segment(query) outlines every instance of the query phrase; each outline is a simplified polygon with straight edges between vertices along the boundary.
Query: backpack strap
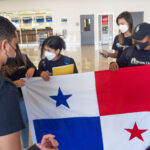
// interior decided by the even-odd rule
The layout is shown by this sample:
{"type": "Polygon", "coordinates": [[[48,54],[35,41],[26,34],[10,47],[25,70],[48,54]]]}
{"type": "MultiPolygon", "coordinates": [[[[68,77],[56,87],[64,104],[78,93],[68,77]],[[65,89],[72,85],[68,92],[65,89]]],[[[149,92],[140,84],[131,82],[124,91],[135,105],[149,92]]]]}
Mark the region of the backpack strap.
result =
{"type": "Polygon", "coordinates": [[[64,63],[65,65],[69,65],[71,60],[69,57],[65,56],[64,57],[64,63]]]}
{"type": "Polygon", "coordinates": [[[129,61],[133,54],[133,53],[136,49],[136,47],[135,46],[131,46],[125,50],[127,51],[126,55],[126,59],[129,61]]]}
{"type": "Polygon", "coordinates": [[[27,60],[27,58],[25,54],[22,54],[22,58],[23,57],[26,62],[27,60]]]}
{"type": "Polygon", "coordinates": [[[46,70],[47,64],[46,58],[42,60],[42,67],[45,71],[46,70]]]}
{"type": "Polygon", "coordinates": [[[23,62],[26,66],[28,66],[27,61],[27,55],[26,54],[22,54],[22,58],[23,62]]]}

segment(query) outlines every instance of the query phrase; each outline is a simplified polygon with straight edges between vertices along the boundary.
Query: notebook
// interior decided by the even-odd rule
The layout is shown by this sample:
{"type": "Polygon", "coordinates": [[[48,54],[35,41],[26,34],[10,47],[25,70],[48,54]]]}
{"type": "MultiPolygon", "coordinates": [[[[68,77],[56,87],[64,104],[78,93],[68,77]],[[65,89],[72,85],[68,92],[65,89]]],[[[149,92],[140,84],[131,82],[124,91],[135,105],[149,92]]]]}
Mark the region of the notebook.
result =
{"type": "Polygon", "coordinates": [[[53,76],[59,75],[72,74],[74,73],[74,64],[69,64],[71,65],[67,65],[58,67],[53,67],[53,76]]]}

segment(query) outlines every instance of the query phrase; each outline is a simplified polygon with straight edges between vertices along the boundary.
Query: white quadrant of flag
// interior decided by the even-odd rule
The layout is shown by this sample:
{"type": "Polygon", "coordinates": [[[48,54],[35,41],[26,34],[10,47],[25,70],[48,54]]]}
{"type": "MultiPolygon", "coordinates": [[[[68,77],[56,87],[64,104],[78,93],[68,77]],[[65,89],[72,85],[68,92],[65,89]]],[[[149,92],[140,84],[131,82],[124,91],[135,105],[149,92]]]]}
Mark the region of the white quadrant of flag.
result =
{"type": "Polygon", "coordinates": [[[25,93],[27,93],[28,97],[27,102],[28,100],[29,106],[29,107],[32,106],[33,119],[36,118],[36,119],[45,118],[56,118],[77,117],[84,117],[99,116],[99,112],[97,99],[95,85],[95,80],[94,73],[83,73],[82,76],[78,74],[74,75],[69,75],[52,77],[51,76],[50,81],[46,82],[47,81],[41,81],[42,79],[41,78],[33,79],[26,80],[26,86],[22,89],[25,91],[25,88],[28,89],[25,93]],[[67,106],[61,105],[56,108],[56,101],[50,96],[57,96],[59,88],[60,88],[64,96],[65,95],[72,95],[67,100],[67,102],[70,108],[65,107],[67,106]],[[38,102],[39,102],[39,97],[42,102],[40,105],[43,108],[45,108],[45,113],[42,109],[40,113],[38,102]],[[38,116],[36,112],[36,111],[38,111],[38,116]],[[38,86],[40,83],[40,87],[38,86]],[[32,93],[36,93],[35,95],[32,93]],[[28,98],[30,97],[31,99],[28,98]]]}

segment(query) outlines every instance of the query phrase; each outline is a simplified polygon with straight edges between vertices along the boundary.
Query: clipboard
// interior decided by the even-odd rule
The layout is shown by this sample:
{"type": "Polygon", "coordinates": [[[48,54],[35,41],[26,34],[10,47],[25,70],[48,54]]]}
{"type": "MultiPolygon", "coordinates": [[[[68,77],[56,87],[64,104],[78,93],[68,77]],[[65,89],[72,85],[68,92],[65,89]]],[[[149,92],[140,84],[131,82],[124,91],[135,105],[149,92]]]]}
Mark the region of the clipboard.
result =
{"type": "Polygon", "coordinates": [[[71,65],[67,65],[58,67],[53,67],[52,71],[53,69],[53,76],[61,75],[72,74],[74,73],[74,64],[69,64],[71,65]]]}

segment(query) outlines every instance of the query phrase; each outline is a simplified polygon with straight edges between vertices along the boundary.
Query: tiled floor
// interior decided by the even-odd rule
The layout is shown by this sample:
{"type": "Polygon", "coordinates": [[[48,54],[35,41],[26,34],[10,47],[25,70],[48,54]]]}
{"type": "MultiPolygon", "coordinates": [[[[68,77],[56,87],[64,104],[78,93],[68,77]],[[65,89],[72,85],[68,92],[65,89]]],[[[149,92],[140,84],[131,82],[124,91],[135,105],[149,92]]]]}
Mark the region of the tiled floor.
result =
{"type": "MultiPolygon", "coordinates": [[[[99,51],[103,49],[110,51],[111,47],[112,46],[104,45],[106,46],[101,46],[85,45],[87,46],[74,47],[68,46],[66,50],[61,52],[63,54],[70,57],[74,58],[75,61],[79,72],[88,72],[102,70],[107,70],[110,62],[114,60],[110,58],[105,58],[99,54],[99,51]]],[[[28,55],[28,56],[31,60],[36,66],[37,67],[40,60],[40,49],[38,45],[20,45],[21,51],[26,54],[28,55]]],[[[31,135],[30,138],[30,147],[32,144],[31,135]]]]}
{"type": "MultiPolygon", "coordinates": [[[[62,51],[62,55],[63,54],[70,57],[74,58],[75,61],[79,72],[88,72],[93,71],[104,70],[108,69],[109,63],[113,59],[109,58],[108,59],[103,57],[98,52],[102,49],[110,50],[111,46],[105,45],[106,46],[101,46],[85,45],[87,46],[75,47],[70,47],[70,46],[64,51],[62,51]]],[[[33,63],[34,63],[37,67],[40,60],[40,49],[37,45],[33,46],[34,45],[26,47],[27,46],[21,46],[21,48],[22,52],[27,54],[33,63]]]]}

